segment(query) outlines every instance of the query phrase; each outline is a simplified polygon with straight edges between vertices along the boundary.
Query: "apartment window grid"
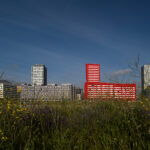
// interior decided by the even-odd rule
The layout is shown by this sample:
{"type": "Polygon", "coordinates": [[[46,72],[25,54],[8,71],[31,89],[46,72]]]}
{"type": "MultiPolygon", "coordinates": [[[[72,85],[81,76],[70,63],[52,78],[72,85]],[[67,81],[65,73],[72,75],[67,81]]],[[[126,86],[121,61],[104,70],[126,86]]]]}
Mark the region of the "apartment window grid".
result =
{"type": "Polygon", "coordinates": [[[32,66],[31,72],[32,72],[31,78],[32,82],[32,85],[46,85],[47,83],[47,67],[46,69],[45,65],[36,65],[32,66]]]}

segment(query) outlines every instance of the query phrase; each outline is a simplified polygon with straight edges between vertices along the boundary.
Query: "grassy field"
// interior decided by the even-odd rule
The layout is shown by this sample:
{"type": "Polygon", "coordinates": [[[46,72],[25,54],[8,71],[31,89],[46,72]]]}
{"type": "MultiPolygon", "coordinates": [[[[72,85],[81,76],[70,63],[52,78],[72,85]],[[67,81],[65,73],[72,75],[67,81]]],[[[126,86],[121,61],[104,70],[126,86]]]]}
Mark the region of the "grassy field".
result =
{"type": "Polygon", "coordinates": [[[0,105],[0,149],[9,150],[77,150],[150,150],[150,100],[145,98],[137,102],[125,102],[113,101],[107,102],[103,100],[91,101],[74,101],[52,102],[35,102],[23,103],[12,100],[1,100],[0,105]]]}

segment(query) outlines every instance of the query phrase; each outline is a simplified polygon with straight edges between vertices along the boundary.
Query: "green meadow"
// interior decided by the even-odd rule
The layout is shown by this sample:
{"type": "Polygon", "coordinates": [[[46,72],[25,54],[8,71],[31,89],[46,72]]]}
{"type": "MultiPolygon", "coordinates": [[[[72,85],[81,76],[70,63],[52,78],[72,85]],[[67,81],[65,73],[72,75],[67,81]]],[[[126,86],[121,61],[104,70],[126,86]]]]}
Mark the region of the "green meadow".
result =
{"type": "Polygon", "coordinates": [[[40,101],[26,102],[21,102],[13,100],[0,100],[0,149],[5,150],[146,150],[150,149],[150,100],[147,98],[139,98],[136,102],[110,101],[99,100],[85,101],[86,100],[78,101],[61,101],[55,102],[51,101],[45,102],[40,101]]]}

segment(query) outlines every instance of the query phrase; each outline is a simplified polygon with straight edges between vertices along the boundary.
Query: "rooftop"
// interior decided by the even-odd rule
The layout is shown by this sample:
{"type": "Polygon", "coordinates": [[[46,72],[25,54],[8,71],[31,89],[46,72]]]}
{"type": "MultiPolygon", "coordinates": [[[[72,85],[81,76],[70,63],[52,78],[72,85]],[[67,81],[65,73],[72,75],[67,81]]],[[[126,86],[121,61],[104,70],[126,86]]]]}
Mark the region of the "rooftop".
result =
{"type": "Polygon", "coordinates": [[[10,84],[12,83],[6,80],[0,80],[0,83],[9,84],[10,84]]]}
{"type": "Polygon", "coordinates": [[[35,66],[46,66],[43,64],[34,64],[36,65],[32,65],[35,66]]]}

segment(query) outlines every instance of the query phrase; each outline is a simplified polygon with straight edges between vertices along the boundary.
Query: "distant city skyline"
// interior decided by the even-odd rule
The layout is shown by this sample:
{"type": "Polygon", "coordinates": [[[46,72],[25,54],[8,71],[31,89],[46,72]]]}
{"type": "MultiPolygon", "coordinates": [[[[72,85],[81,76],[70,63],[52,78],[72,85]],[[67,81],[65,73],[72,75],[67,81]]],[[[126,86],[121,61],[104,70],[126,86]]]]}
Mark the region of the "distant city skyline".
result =
{"type": "Polygon", "coordinates": [[[96,63],[101,65],[101,80],[104,81],[108,80],[106,75],[119,76],[122,78],[133,80],[134,79],[128,75],[131,71],[128,67],[128,63],[133,62],[140,53],[141,56],[140,61],[141,65],[150,63],[150,46],[149,42],[150,36],[150,8],[149,10],[150,2],[148,1],[128,1],[130,0],[122,1],[100,1],[96,0],[92,1],[86,0],[63,0],[65,1],[58,0],[52,1],[28,0],[16,1],[7,0],[0,2],[0,50],[1,54],[0,65],[0,73],[5,72],[4,78],[21,82],[26,82],[30,83],[31,70],[31,66],[35,64],[44,64],[48,69],[48,83],[72,83],[77,85],[83,87],[85,80],[85,63],[96,63]]]}

